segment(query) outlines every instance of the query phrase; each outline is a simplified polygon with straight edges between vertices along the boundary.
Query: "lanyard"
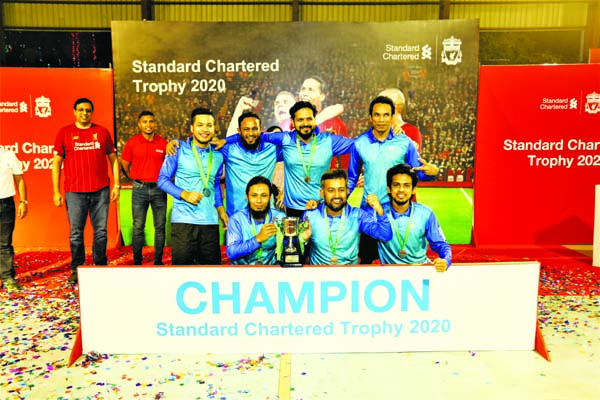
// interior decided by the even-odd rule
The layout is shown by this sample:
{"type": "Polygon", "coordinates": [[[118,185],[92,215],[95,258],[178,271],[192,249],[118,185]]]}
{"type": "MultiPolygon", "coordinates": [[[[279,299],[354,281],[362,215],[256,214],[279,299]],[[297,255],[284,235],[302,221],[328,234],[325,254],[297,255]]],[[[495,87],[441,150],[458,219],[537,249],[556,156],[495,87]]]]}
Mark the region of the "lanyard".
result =
{"type": "Polygon", "coordinates": [[[337,231],[336,240],[334,244],[329,223],[329,219],[326,212],[326,208],[324,205],[323,210],[323,218],[324,218],[327,231],[330,249],[334,258],[336,258],[337,248],[339,245],[342,235],[343,228],[345,220],[346,212],[346,208],[343,209],[341,218],[340,223],[337,231]]]}
{"type": "Polygon", "coordinates": [[[298,136],[298,132],[296,135],[296,145],[299,156],[302,163],[302,166],[305,173],[305,179],[304,177],[305,182],[310,183],[310,171],[312,164],[313,156],[315,151],[316,145],[316,135],[313,135],[312,143],[309,158],[308,165],[306,165],[305,161],[298,136]]]}
{"type": "Polygon", "coordinates": [[[208,159],[207,172],[205,176],[203,164],[200,159],[196,145],[192,142],[192,149],[198,168],[200,173],[200,177],[205,189],[209,189],[209,182],[210,174],[212,167],[213,155],[212,148],[209,144],[208,152],[209,151],[208,159]]]}
{"type": "Polygon", "coordinates": [[[406,254],[404,248],[405,248],[410,231],[411,223],[413,215],[414,207],[411,201],[409,219],[404,232],[404,238],[401,237],[398,230],[397,222],[394,218],[392,213],[392,209],[390,209],[389,217],[395,233],[398,238],[399,243],[401,248],[400,250],[401,256],[406,254]]]}
{"type": "MultiPolygon", "coordinates": [[[[253,236],[257,236],[257,232],[254,218],[250,215],[251,221],[251,232],[253,236]]],[[[257,258],[259,262],[263,262],[262,257],[264,242],[264,241],[260,244],[260,248],[258,250],[257,254],[257,258]]],[[[267,214],[265,218],[265,220],[264,224],[268,224],[269,222],[269,214],[267,214]]]]}

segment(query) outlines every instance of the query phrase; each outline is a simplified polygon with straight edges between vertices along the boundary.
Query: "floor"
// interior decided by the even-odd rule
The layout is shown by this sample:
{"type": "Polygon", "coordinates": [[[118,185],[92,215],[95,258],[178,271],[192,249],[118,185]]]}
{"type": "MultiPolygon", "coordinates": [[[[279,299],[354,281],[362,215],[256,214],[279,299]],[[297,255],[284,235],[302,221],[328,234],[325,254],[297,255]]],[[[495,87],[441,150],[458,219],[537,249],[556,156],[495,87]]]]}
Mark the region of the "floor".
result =
{"type": "MultiPolygon", "coordinates": [[[[0,290],[0,399],[315,399],[486,399],[598,399],[600,391],[600,296],[547,296],[539,296],[539,321],[551,358],[549,362],[534,351],[489,352],[442,352],[363,354],[292,354],[186,355],[164,354],[116,355],[85,354],[71,367],[66,366],[78,323],[77,293],[65,285],[48,285],[46,281],[32,282],[21,292],[8,294],[0,290]]],[[[54,277],[64,283],[68,271],[57,271],[54,277]]]]}

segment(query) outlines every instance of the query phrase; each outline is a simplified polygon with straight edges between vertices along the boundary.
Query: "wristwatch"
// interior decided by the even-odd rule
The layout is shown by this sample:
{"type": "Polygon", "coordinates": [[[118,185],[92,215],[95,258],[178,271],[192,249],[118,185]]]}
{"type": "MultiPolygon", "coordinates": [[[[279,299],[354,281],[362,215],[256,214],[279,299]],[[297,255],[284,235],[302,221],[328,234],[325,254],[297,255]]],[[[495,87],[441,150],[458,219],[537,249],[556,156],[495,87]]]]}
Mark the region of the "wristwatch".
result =
{"type": "Polygon", "coordinates": [[[21,200],[20,203],[27,205],[28,203],[28,201],[26,200],[21,200]]]}

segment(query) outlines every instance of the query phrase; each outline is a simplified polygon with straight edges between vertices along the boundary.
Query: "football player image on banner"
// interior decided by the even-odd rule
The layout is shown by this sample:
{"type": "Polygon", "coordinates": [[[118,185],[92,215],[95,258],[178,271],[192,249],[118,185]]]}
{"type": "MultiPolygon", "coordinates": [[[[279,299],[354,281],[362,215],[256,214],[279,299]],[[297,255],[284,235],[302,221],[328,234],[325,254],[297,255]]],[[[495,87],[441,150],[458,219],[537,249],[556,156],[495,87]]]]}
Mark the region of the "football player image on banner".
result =
{"type": "Polygon", "coordinates": [[[122,146],[136,131],[136,116],[142,109],[157,112],[160,135],[169,139],[184,139],[189,133],[189,112],[198,106],[213,110],[217,120],[217,136],[224,138],[240,104],[261,115],[264,129],[273,126],[290,129],[283,121],[290,118],[286,113],[296,100],[310,101],[318,110],[316,118],[320,130],[355,137],[370,130],[368,103],[383,90],[393,88],[401,91],[405,99],[402,120],[417,128],[422,136],[421,158],[440,167],[440,174],[428,183],[437,187],[421,188],[420,200],[434,208],[438,205],[446,208],[435,213],[448,219],[440,218],[451,243],[471,243],[474,141],[479,65],[479,24],[477,20],[437,20],[376,23],[219,23],[114,21],[112,25],[116,119],[118,146],[122,146]]]}

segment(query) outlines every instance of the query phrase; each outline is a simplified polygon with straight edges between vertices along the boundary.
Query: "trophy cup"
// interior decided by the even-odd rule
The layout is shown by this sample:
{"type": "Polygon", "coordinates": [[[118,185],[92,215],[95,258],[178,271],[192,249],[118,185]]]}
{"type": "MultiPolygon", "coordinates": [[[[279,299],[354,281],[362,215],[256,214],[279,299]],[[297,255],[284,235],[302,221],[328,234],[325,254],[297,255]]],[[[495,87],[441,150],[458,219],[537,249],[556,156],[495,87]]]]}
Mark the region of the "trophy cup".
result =
{"type": "Polygon", "coordinates": [[[296,217],[284,217],[284,218],[275,222],[283,235],[283,248],[279,262],[281,266],[285,268],[294,267],[302,267],[301,258],[302,255],[298,236],[299,232],[299,219],[296,217]]]}

